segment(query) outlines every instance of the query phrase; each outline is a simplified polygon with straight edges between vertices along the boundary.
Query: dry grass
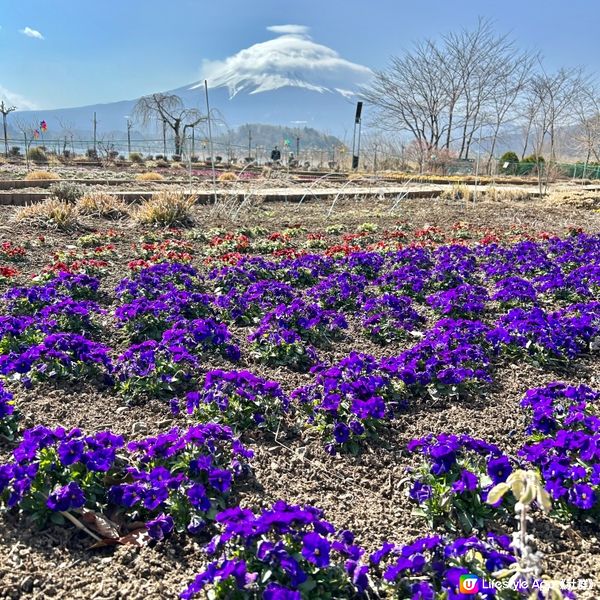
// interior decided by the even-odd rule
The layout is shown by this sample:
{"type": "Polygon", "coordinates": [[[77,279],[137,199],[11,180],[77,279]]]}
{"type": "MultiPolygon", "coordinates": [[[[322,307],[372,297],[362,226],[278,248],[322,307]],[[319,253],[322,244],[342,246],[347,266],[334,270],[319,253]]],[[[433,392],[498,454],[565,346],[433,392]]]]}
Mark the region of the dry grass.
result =
{"type": "Polygon", "coordinates": [[[600,192],[589,190],[555,190],[547,198],[548,203],[559,204],[566,207],[587,210],[596,210],[600,209],[600,192]]]}
{"type": "Polygon", "coordinates": [[[530,192],[524,189],[509,189],[492,187],[483,190],[482,195],[485,199],[497,202],[517,202],[529,200],[531,195],[530,192]]]}
{"type": "Polygon", "coordinates": [[[126,218],[129,214],[129,208],[124,200],[113,195],[102,192],[98,192],[83,196],[77,202],[76,207],[81,215],[90,216],[116,220],[126,218]]]}
{"type": "Polygon", "coordinates": [[[136,221],[141,224],[159,226],[188,226],[194,224],[191,215],[191,210],[196,201],[195,198],[178,191],[165,190],[154,194],[152,198],[142,203],[133,216],[136,221]]]}
{"type": "Polygon", "coordinates": [[[73,204],[59,200],[55,198],[49,198],[40,203],[31,204],[19,209],[16,213],[15,218],[17,221],[26,222],[34,227],[47,228],[55,228],[65,230],[70,230],[76,228],[79,223],[78,221],[79,213],[77,209],[73,204]]]}
{"type": "Polygon", "coordinates": [[[233,182],[238,180],[238,178],[236,174],[232,172],[225,172],[221,174],[220,174],[218,178],[219,182],[233,182]]]}
{"type": "Polygon", "coordinates": [[[448,188],[443,190],[440,196],[441,199],[446,200],[460,201],[461,200],[471,200],[473,196],[473,192],[466,185],[458,184],[453,184],[448,188]]]}
{"type": "Polygon", "coordinates": [[[164,176],[159,173],[155,172],[147,172],[145,173],[141,173],[137,175],[136,176],[136,180],[141,181],[160,181],[164,180],[164,176]]]}
{"type": "Polygon", "coordinates": [[[49,180],[60,180],[60,176],[53,172],[38,170],[40,171],[32,171],[27,174],[24,179],[28,181],[49,180]]]}

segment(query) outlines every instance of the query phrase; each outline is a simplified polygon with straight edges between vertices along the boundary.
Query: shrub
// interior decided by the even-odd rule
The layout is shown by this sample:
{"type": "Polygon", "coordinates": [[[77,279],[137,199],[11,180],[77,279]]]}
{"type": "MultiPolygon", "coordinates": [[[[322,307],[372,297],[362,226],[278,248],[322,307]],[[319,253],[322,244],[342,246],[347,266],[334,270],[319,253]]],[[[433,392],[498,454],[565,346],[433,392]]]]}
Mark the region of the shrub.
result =
{"type": "Polygon", "coordinates": [[[519,162],[519,158],[515,152],[511,151],[506,151],[499,159],[499,164],[501,169],[506,172],[511,169],[512,165],[519,162]],[[510,163],[505,169],[504,165],[506,162],[510,163]]]}
{"type": "Polygon", "coordinates": [[[124,200],[113,195],[102,192],[97,192],[85,195],[77,201],[77,208],[81,215],[94,216],[109,219],[120,219],[129,216],[129,208],[124,200]]]}
{"type": "Polygon", "coordinates": [[[47,156],[45,152],[42,148],[38,147],[32,147],[27,150],[27,158],[32,161],[36,163],[44,163],[48,161],[47,156]]]}
{"type": "Polygon", "coordinates": [[[61,178],[58,174],[47,171],[30,171],[25,177],[25,181],[48,180],[58,180],[61,178]]]}
{"type": "Polygon", "coordinates": [[[531,194],[527,189],[508,189],[492,187],[488,187],[481,192],[482,196],[493,201],[500,202],[516,202],[530,200],[531,194]]]}
{"type": "Polygon", "coordinates": [[[137,152],[133,152],[129,154],[129,159],[132,163],[137,164],[142,164],[144,163],[144,159],[142,154],[137,152]]]}
{"type": "Polygon", "coordinates": [[[68,181],[64,181],[51,186],[50,191],[52,197],[65,202],[74,203],[84,195],[84,188],[77,184],[68,181]]]}
{"type": "Polygon", "coordinates": [[[29,205],[19,209],[15,216],[16,220],[21,221],[25,221],[34,226],[44,228],[54,228],[66,230],[76,228],[78,224],[79,213],[76,207],[72,204],[53,198],[48,198],[42,202],[29,205]]]}
{"type": "Polygon", "coordinates": [[[157,158],[156,167],[161,168],[168,168],[170,165],[167,159],[161,159],[159,160],[157,156],[157,158]]]}
{"type": "Polygon", "coordinates": [[[544,163],[545,161],[544,157],[542,156],[538,156],[534,154],[533,154],[524,158],[521,162],[524,163],[544,163]]]}
{"type": "Polygon", "coordinates": [[[141,181],[160,181],[164,180],[164,176],[159,173],[155,172],[148,172],[144,173],[141,173],[136,175],[136,180],[141,181]]]}
{"type": "Polygon", "coordinates": [[[191,210],[197,200],[192,196],[188,196],[182,192],[166,190],[154,194],[152,198],[142,203],[135,213],[134,217],[137,222],[145,225],[168,226],[189,226],[193,224],[191,214],[191,210]]]}
{"type": "Polygon", "coordinates": [[[9,156],[14,157],[19,157],[21,152],[21,151],[20,147],[16,146],[12,146],[14,147],[11,147],[9,152],[9,156]]]}

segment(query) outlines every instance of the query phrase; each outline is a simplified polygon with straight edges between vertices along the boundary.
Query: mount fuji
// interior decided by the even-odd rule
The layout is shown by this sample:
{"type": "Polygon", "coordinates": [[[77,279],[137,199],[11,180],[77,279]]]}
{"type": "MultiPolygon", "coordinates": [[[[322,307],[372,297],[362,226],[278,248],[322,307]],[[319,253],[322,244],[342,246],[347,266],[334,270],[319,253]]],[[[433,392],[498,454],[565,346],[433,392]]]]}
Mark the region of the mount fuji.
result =
{"type": "MultiPolygon", "coordinates": [[[[312,40],[306,27],[299,25],[277,25],[266,28],[274,37],[246,48],[223,60],[202,62],[200,81],[168,91],[181,97],[186,107],[195,107],[205,113],[204,79],[208,82],[211,107],[220,112],[229,128],[248,123],[260,123],[290,127],[310,127],[341,136],[353,126],[355,105],[360,89],[372,78],[372,71],[367,67],[344,59],[334,50],[312,40]]],[[[43,119],[47,122],[49,133],[63,131],[68,128],[71,133],[90,136],[93,114],[97,113],[98,135],[121,134],[125,129],[125,117],[132,114],[137,98],[129,100],[80,107],[46,110],[16,111],[13,116],[22,123],[37,123],[43,119]]],[[[142,132],[138,124],[134,124],[136,132],[142,132]]]]}

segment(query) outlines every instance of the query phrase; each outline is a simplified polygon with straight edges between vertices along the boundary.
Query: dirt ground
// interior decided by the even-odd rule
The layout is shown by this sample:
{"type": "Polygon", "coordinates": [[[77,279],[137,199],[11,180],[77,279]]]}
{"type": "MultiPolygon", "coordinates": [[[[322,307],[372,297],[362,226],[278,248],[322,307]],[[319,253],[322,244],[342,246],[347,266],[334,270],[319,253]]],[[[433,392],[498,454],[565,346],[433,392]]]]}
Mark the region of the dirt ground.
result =
{"type": "MultiPolygon", "coordinates": [[[[359,456],[343,455],[332,457],[324,452],[321,440],[289,431],[283,426],[277,438],[266,433],[247,442],[256,450],[252,475],[239,492],[240,503],[253,507],[265,505],[277,499],[320,506],[336,527],[353,529],[358,541],[370,551],[386,539],[403,544],[426,532],[423,522],[411,515],[411,506],[407,500],[406,469],[411,463],[404,447],[411,438],[431,432],[468,433],[495,443],[510,453],[523,442],[524,414],[517,406],[527,389],[558,379],[557,374],[526,365],[501,367],[487,393],[470,401],[412,407],[384,430],[379,441],[359,456]]],[[[176,535],[161,544],[147,547],[89,550],[90,541],[74,528],[51,527],[42,531],[11,515],[0,515],[0,598],[29,598],[154,600],[176,597],[202,566],[201,540],[176,535]]],[[[337,202],[331,211],[331,202],[271,203],[246,207],[233,222],[230,214],[218,214],[209,206],[196,208],[196,227],[201,231],[219,227],[230,230],[260,225],[272,232],[299,225],[312,232],[323,232],[334,224],[349,232],[364,222],[376,223],[382,230],[404,220],[415,230],[428,225],[446,230],[459,221],[475,228],[502,230],[515,226],[535,232],[565,233],[569,227],[581,227],[590,232],[600,232],[600,213],[571,206],[539,201],[519,203],[454,203],[424,199],[403,202],[358,200],[337,202]]],[[[168,429],[186,417],[173,417],[166,403],[155,400],[141,406],[126,406],[117,395],[85,385],[43,385],[28,391],[19,390],[14,396],[27,424],[79,426],[88,431],[110,428],[129,437],[168,429]]],[[[557,579],[586,578],[595,580],[596,588],[579,598],[600,598],[600,533],[590,525],[558,523],[540,516],[536,519],[534,532],[546,561],[546,572],[557,579]]],[[[120,266],[103,280],[103,290],[108,292],[126,272],[124,265],[137,255],[130,245],[145,232],[126,221],[113,223],[89,219],[76,234],[34,230],[10,221],[14,209],[4,206],[0,240],[18,243],[44,236],[44,243],[28,253],[20,283],[49,262],[49,253],[72,246],[77,236],[109,227],[125,234],[116,243],[120,266]]],[[[559,379],[599,387],[600,358],[591,356],[577,360],[559,379]]],[[[309,376],[241,362],[258,374],[279,380],[288,391],[310,380],[309,376]]],[[[352,328],[349,337],[325,358],[335,360],[355,347],[352,328]]],[[[360,351],[391,355],[399,348],[366,346],[361,339],[360,351]]],[[[0,444],[0,456],[5,459],[10,449],[0,444]]]]}

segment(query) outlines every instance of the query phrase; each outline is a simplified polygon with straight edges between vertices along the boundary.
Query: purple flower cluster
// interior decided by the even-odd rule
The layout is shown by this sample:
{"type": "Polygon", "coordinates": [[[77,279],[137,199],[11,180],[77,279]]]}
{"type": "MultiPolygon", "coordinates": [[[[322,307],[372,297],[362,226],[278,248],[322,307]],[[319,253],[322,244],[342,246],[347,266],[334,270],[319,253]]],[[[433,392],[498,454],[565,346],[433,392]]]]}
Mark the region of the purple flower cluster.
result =
{"type": "Polygon", "coordinates": [[[22,381],[27,387],[32,381],[67,377],[101,379],[104,383],[109,383],[112,370],[112,363],[108,353],[108,348],[81,335],[69,333],[53,333],[45,336],[43,340],[38,344],[28,347],[22,351],[13,351],[0,356],[0,374],[22,381]]]}
{"type": "Polygon", "coordinates": [[[17,428],[18,414],[15,410],[13,394],[5,389],[4,385],[0,380],[0,435],[10,440],[14,439],[17,428]]]}
{"type": "Polygon", "coordinates": [[[280,501],[256,514],[250,510],[237,507],[219,513],[216,518],[223,531],[209,543],[208,553],[216,558],[195,579],[180,596],[188,600],[203,591],[209,591],[216,600],[222,600],[241,594],[269,600],[285,599],[302,600],[302,590],[310,589],[311,598],[354,597],[368,588],[368,567],[360,561],[364,551],[354,543],[354,535],[349,531],[336,531],[332,524],[325,520],[320,510],[310,506],[293,506],[280,501]]]}
{"type": "Polygon", "coordinates": [[[42,285],[36,285],[29,287],[13,287],[2,296],[10,313],[16,315],[35,315],[43,308],[68,297],[74,300],[83,300],[93,298],[97,296],[100,283],[98,279],[85,274],[74,274],[62,272],[55,277],[42,285]]]}
{"type": "Polygon", "coordinates": [[[443,315],[449,317],[457,318],[472,317],[482,313],[489,298],[487,290],[482,286],[465,283],[449,289],[437,292],[427,297],[427,303],[443,315]]]}
{"type": "Polygon", "coordinates": [[[175,428],[168,433],[129,443],[125,449],[123,438],[109,431],[86,435],[78,428],[68,432],[61,428],[51,429],[40,426],[24,431],[22,443],[13,451],[13,461],[0,466],[0,503],[10,508],[19,507],[41,523],[49,517],[49,511],[66,511],[84,507],[97,511],[119,508],[133,521],[146,518],[148,534],[155,539],[161,539],[173,529],[197,533],[205,528],[215,511],[226,507],[226,497],[236,479],[246,475],[252,452],[244,447],[228,428],[211,422],[181,431],[175,428]],[[111,481],[124,481],[109,487],[111,481]]]}
{"type": "MultiPolygon", "coordinates": [[[[459,591],[460,576],[470,574],[489,581],[494,580],[494,574],[515,564],[516,559],[511,549],[509,537],[489,534],[487,539],[481,540],[476,537],[460,538],[453,540],[436,535],[420,538],[410,544],[402,546],[387,542],[370,556],[371,575],[379,579],[381,592],[395,598],[419,600],[432,600],[436,598],[445,598],[460,599],[468,597],[459,591]]],[[[510,596],[493,588],[486,590],[480,590],[477,597],[488,598],[514,598],[518,592],[509,591],[510,596]]],[[[528,597],[531,590],[523,590],[522,597],[528,597]]]]}
{"type": "Polygon", "coordinates": [[[426,290],[428,289],[430,280],[432,276],[430,268],[411,264],[407,264],[399,266],[393,265],[391,270],[385,272],[372,283],[383,291],[388,292],[405,295],[419,299],[423,298],[426,290]]]}
{"type": "Polygon", "coordinates": [[[370,281],[376,279],[380,272],[385,262],[384,258],[381,254],[374,252],[354,252],[341,261],[340,267],[355,274],[363,276],[370,281]]]}
{"type": "Polygon", "coordinates": [[[236,480],[249,472],[247,462],[254,454],[243,446],[228,427],[212,423],[196,425],[184,431],[175,428],[167,433],[127,444],[127,482],[111,486],[107,495],[111,504],[124,507],[132,519],[144,519],[151,538],[160,539],[172,529],[197,534],[205,529],[215,510],[226,507],[226,498],[236,480]],[[165,517],[166,510],[171,521],[165,517]]]}
{"type": "Polygon", "coordinates": [[[465,435],[441,434],[437,436],[430,434],[422,438],[412,440],[407,447],[409,452],[423,454],[424,460],[414,474],[409,497],[420,505],[419,514],[427,518],[432,526],[441,523],[452,529],[462,530],[469,534],[475,527],[481,529],[489,519],[498,517],[497,511],[486,504],[487,493],[495,485],[506,480],[512,471],[510,460],[496,445],[465,435]]]}
{"type": "Polygon", "coordinates": [[[266,279],[251,284],[241,292],[238,288],[233,287],[225,294],[217,297],[215,303],[230,320],[241,325],[254,325],[269,311],[281,304],[286,304],[290,302],[296,297],[297,293],[291,285],[274,280],[266,279]]]}
{"type": "Polygon", "coordinates": [[[218,294],[226,294],[235,289],[239,293],[248,289],[251,285],[260,281],[272,279],[278,268],[277,264],[266,260],[260,257],[244,257],[234,266],[227,266],[212,270],[209,274],[208,277],[218,294]]]}
{"type": "Polygon", "coordinates": [[[306,290],[306,294],[310,300],[316,302],[324,308],[335,310],[347,310],[356,309],[362,302],[364,295],[364,290],[367,284],[367,279],[361,275],[357,275],[347,272],[343,272],[330,275],[312,287],[306,290]]]}
{"type": "MultiPolygon", "coordinates": [[[[496,291],[492,298],[493,300],[510,305],[516,305],[528,303],[536,303],[537,299],[537,293],[535,287],[528,280],[515,276],[502,279],[496,282],[496,291]]],[[[546,282],[546,290],[548,287],[548,282],[546,282]]]]}
{"type": "Polygon", "coordinates": [[[533,439],[520,450],[519,455],[540,469],[547,490],[562,509],[572,513],[583,512],[596,516],[600,515],[600,419],[597,406],[600,393],[585,386],[572,386],[554,382],[545,387],[529,390],[521,404],[533,412],[532,422],[528,429],[533,439]]]}
{"type": "Polygon", "coordinates": [[[119,356],[115,364],[116,385],[124,396],[133,397],[142,395],[153,396],[175,395],[189,388],[193,377],[199,369],[201,358],[206,354],[219,354],[232,361],[240,360],[240,352],[238,346],[230,343],[231,336],[226,326],[211,319],[198,319],[190,321],[180,321],[164,332],[160,341],[150,340],[132,346],[119,356]]]}
{"type": "Polygon", "coordinates": [[[334,366],[317,370],[314,383],[297,389],[292,394],[293,398],[300,402],[308,416],[308,422],[322,431],[326,441],[326,449],[331,453],[335,453],[338,446],[347,446],[356,451],[356,440],[364,436],[375,428],[378,421],[392,418],[406,403],[405,387],[390,364],[385,361],[378,361],[372,356],[354,352],[334,366]]]}
{"type": "Polygon", "coordinates": [[[368,334],[377,342],[384,343],[399,339],[404,339],[412,332],[420,328],[425,320],[413,307],[411,299],[406,296],[397,296],[387,293],[375,298],[369,298],[362,305],[361,310],[363,314],[362,325],[368,334]]]}
{"type": "Polygon", "coordinates": [[[53,429],[38,426],[24,432],[22,441],[13,452],[13,461],[0,466],[0,502],[11,508],[21,505],[22,509],[30,512],[37,521],[42,522],[48,518],[48,511],[63,511],[86,506],[95,510],[106,502],[104,483],[105,475],[115,467],[117,451],[125,445],[122,437],[107,431],[86,435],[79,429],[68,431],[61,427],[53,429]]]}
{"type": "Polygon", "coordinates": [[[335,272],[337,265],[336,261],[330,257],[317,254],[308,254],[292,259],[284,260],[279,263],[279,275],[281,279],[297,288],[303,288],[316,284],[320,278],[326,277],[335,272]]]}
{"type": "Polygon", "coordinates": [[[468,389],[492,381],[488,371],[491,353],[486,338],[488,327],[479,321],[444,319],[437,322],[434,327],[426,331],[421,341],[401,354],[395,359],[400,377],[409,385],[428,389],[430,393],[446,395],[459,395],[468,389]]]}
{"type": "Polygon", "coordinates": [[[156,264],[141,270],[134,277],[123,279],[117,286],[115,290],[118,297],[125,302],[144,297],[151,300],[170,292],[184,291],[191,292],[202,292],[203,281],[195,268],[187,264],[165,262],[156,264]]]}
{"type": "Polygon", "coordinates": [[[571,360],[578,356],[585,348],[580,337],[580,331],[577,322],[569,318],[564,318],[561,312],[549,313],[537,307],[531,309],[513,308],[505,315],[499,318],[494,329],[489,332],[488,338],[496,350],[521,355],[529,356],[539,363],[544,363],[553,360],[571,360]]]}
{"type": "Polygon", "coordinates": [[[258,377],[248,371],[231,371],[216,370],[207,372],[202,390],[188,393],[186,399],[186,411],[202,421],[210,420],[223,422],[235,429],[243,430],[255,426],[275,427],[279,418],[289,409],[289,400],[283,391],[279,383],[258,377]]]}
{"type": "Polygon", "coordinates": [[[115,315],[118,327],[123,327],[135,339],[160,339],[162,335],[172,324],[182,320],[213,317],[215,313],[213,306],[213,297],[207,294],[182,290],[172,290],[153,299],[141,296],[116,308],[115,315]]]}
{"type": "Polygon", "coordinates": [[[332,341],[340,337],[342,330],[348,327],[344,316],[338,312],[321,308],[318,304],[308,303],[298,297],[288,305],[281,304],[264,316],[258,327],[248,338],[252,343],[255,355],[269,364],[281,364],[303,371],[317,361],[316,353],[312,346],[330,346],[332,341]]]}

